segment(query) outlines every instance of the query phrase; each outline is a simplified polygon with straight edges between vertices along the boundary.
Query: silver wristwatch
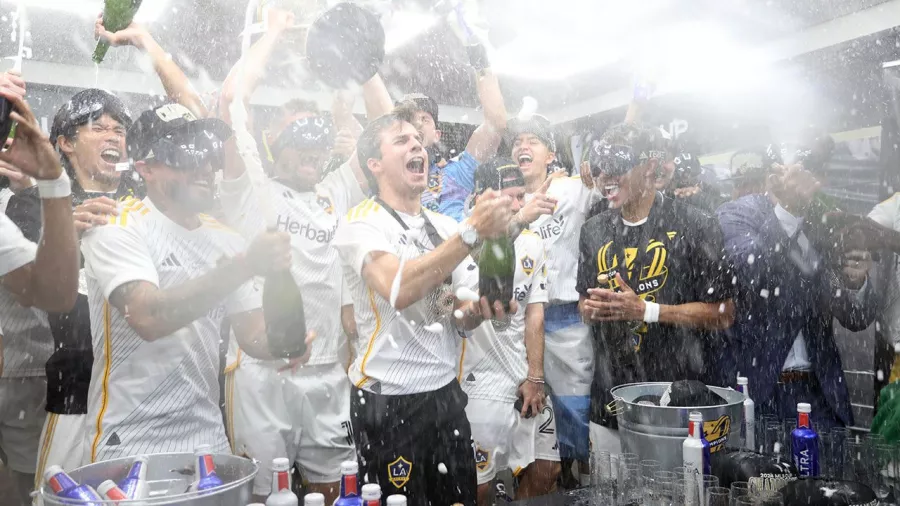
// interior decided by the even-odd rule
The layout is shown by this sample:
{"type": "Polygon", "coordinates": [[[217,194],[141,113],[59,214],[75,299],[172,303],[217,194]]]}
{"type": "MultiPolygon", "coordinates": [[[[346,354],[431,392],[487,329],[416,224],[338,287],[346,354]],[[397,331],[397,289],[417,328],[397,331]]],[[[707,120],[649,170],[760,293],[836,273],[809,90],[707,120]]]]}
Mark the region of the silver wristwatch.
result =
{"type": "Polygon", "coordinates": [[[475,247],[479,237],[476,229],[466,220],[460,223],[458,232],[463,243],[470,249],[475,247]]]}

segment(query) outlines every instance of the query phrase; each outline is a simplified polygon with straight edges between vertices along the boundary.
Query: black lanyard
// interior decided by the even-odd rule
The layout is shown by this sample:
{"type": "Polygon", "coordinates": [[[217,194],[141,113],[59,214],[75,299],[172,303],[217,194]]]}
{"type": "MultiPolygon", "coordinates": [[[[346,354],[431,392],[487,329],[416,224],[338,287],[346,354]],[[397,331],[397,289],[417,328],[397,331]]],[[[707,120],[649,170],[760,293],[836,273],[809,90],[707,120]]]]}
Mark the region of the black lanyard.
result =
{"type": "MultiPolygon", "coordinates": [[[[437,248],[445,241],[439,234],[427,215],[424,206],[421,210],[421,215],[424,221],[424,228],[427,235],[432,244],[433,248],[437,248]]],[[[395,210],[384,202],[381,198],[376,196],[372,199],[382,207],[400,224],[404,231],[410,230],[407,225],[395,210]]],[[[444,280],[444,284],[452,285],[452,273],[448,278],[444,280]]]]}

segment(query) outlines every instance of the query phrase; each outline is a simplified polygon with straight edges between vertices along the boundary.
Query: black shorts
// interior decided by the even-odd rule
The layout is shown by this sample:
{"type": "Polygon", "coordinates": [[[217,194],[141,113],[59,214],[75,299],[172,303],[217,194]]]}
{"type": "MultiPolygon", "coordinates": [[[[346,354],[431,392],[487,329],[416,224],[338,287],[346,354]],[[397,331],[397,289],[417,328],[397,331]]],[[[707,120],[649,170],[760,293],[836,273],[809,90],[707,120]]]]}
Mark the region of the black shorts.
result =
{"type": "Polygon", "coordinates": [[[355,388],[351,397],[351,413],[354,435],[363,482],[379,483],[384,495],[401,494],[406,496],[409,506],[448,506],[458,503],[468,506],[475,506],[477,494],[474,448],[470,426],[465,411],[467,397],[455,380],[436,391],[418,394],[392,396],[376,394],[355,388]]]}

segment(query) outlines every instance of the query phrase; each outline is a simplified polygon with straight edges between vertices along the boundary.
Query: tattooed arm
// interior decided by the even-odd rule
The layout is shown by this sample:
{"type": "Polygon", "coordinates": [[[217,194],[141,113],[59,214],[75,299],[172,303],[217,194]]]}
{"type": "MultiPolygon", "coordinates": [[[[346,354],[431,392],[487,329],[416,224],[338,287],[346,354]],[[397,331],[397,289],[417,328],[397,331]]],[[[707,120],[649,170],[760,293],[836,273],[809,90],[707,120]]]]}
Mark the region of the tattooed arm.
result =
{"type": "Polygon", "coordinates": [[[225,262],[215,269],[197,278],[164,290],[147,281],[129,281],[114,289],[110,296],[109,301],[125,318],[128,323],[144,340],[151,341],[167,336],[203,316],[223,301],[226,296],[252,278],[253,273],[242,259],[233,259],[225,262]]]}

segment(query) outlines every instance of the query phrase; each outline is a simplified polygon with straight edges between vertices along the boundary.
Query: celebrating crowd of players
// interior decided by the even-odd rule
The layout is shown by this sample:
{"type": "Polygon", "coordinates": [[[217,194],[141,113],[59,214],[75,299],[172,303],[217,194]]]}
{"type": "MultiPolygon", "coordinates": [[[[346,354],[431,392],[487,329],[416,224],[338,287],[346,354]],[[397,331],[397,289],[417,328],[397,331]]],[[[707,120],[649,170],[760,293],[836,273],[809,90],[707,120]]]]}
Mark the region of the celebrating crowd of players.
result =
{"type": "MultiPolygon", "coordinates": [[[[0,324],[3,330],[0,396],[0,450],[25,503],[48,464],[72,469],[88,463],[141,454],[192,451],[199,443],[261,461],[252,493],[263,498],[271,489],[271,459],[284,456],[297,466],[307,490],[337,497],[341,461],[358,460],[365,479],[407,496],[411,504],[491,504],[498,472],[509,469],[517,479],[516,498],[534,497],[588,479],[590,447],[616,449],[615,417],[605,408],[611,387],[628,382],[696,379],[729,386],[724,370],[748,374],[761,412],[789,418],[797,401],[812,402],[814,419],[825,426],[851,424],[848,398],[833,337],[832,315],[849,328],[864,328],[876,318],[876,281],[868,276],[874,242],[850,247],[832,263],[803,222],[819,184],[813,171],[762,152],[739,168],[756,176],[756,191],[719,206],[702,186],[678,184],[694,159],[661,133],[630,120],[595,136],[572,174],[553,172],[558,147],[550,123],[540,116],[509,120],[497,80],[481,53],[469,51],[485,119],[457,158],[442,159],[437,103],[416,93],[394,102],[378,74],[361,86],[369,123],[360,126],[345,95],[338,95],[330,115],[305,100],[288,102],[271,117],[251,117],[248,101],[293,14],[272,10],[267,31],[230,73],[214,104],[206,104],[142,26],[108,34],[98,20],[97,32],[116,45],[130,44],[149,54],[171,100],[133,117],[116,95],[94,89],[78,92],[56,113],[48,142],[29,109],[24,78],[8,72],[0,82],[0,95],[13,103],[18,127],[10,147],[0,154],[0,172],[9,182],[0,223],[0,324]],[[261,299],[265,275],[289,271],[303,294],[309,353],[289,361],[269,355],[261,299]],[[515,245],[514,297],[507,307],[478,297],[478,258],[483,240],[510,235],[515,245]],[[267,126],[258,138],[252,123],[267,126]],[[497,153],[505,137],[510,151],[497,153]]],[[[881,236],[899,221],[890,200],[872,212],[881,236]]]]}

